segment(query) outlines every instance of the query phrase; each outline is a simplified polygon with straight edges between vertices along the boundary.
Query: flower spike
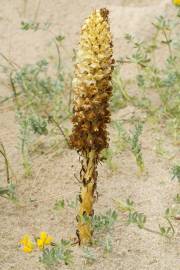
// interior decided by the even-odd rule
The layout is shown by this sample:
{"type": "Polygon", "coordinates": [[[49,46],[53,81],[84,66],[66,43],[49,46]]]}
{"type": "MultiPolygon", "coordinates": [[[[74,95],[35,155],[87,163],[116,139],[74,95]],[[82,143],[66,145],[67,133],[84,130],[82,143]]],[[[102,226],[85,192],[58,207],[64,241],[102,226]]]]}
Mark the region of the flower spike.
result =
{"type": "Polygon", "coordinates": [[[80,173],[80,177],[82,185],[79,197],[79,208],[77,218],[78,225],[77,234],[80,244],[90,243],[92,239],[92,235],[93,231],[91,222],[91,218],[94,212],[93,207],[96,192],[97,172],[97,167],[99,160],[99,154],[103,149],[108,147],[109,140],[107,128],[107,125],[110,121],[111,114],[109,108],[109,101],[112,94],[112,84],[111,80],[114,61],[112,57],[113,52],[112,47],[112,40],[108,18],[109,10],[105,9],[96,10],[87,18],[81,30],[79,49],[77,56],[77,61],[75,67],[75,72],[73,82],[74,98],[73,119],[72,117],[73,129],[70,138],[70,143],[72,148],[76,149],[80,156],[82,167],[80,173]]]}

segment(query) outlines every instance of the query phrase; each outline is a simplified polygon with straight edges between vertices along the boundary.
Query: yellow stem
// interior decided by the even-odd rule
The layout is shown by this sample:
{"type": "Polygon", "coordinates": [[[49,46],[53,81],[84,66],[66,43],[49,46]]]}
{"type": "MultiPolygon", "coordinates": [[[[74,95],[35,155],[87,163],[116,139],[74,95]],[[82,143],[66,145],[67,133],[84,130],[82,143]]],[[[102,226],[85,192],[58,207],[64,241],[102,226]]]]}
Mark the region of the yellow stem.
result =
{"type": "Polygon", "coordinates": [[[79,199],[80,203],[78,211],[77,222],[78,222],[77,229],[77,233],[79,240],[79,244],[86,244],[91,243],[92,239],[93,230],[91,222],[91,216],[92,218],[94,212],[93,208],[94,200],[94,194],[96,187],[96,175],[97,161],[96,163],[97,157],[97,153],[93,150],[90,151],[90,152],[86,154],[83,161],[82,168],[81,179],[83,184],[80,191],[79,199]]]}

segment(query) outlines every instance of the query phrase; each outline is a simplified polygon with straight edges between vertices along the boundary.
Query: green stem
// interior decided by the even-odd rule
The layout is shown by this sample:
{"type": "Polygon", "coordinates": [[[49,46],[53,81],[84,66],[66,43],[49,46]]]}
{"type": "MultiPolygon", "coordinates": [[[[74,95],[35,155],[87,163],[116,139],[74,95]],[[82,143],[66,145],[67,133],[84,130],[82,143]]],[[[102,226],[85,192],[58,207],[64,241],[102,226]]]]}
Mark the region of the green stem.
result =
{"type": "Polygon", "coordinates": [[[13,93],[14,97],[13,95],[14,101],[18,111],[20,110],[19,102],[18,97],[19,93],[17,93],[15,85],[13,79],[13,73],[11,70],[10,76],[10,80],[11,86],[13,93]]]}
{"type": "Polygon", "coordinates": [[[160,235],[162,234],[158,231],[156,231],[146,227],[144,227],[142,228],[148,232],[153,233],[159,235],[160,235]]]}
{"type": "Polygon", "coordinates": [[[171,57],[173,56],[171,47],[169,41],[166,31],[163,29],[162,31],[166,40],[167,46],[168,44],[169,53],[171,57]]]}
{"type": "Polygon", "coordinates": [[[0,145],[2,149],[2,151],[0,148],[0,152],[4,158],[5,162],[6,170],[7,183],[10,183],[10,177],[9,168],[9,164],[6,153],[3,143],[0,143],[0,145]]]}
{"type": "Polygon", "coordinates": [[[172,237],[175,233],[175,230],[169,218],[168,217],[164,218],[166,219],[170,226],[172,230],[172,237]]]}

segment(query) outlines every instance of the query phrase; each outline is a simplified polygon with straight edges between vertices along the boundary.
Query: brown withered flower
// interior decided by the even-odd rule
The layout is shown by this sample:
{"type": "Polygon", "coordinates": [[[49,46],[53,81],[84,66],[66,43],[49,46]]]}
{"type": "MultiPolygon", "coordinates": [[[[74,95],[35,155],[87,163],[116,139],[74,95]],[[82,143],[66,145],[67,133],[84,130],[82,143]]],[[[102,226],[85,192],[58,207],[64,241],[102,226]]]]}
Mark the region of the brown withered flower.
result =
{"type": "Polygon", "coordinates": [[[79,206],[77,218],[78,225],[77,228],[77,233],[80,244],[90,243],[91,242],[93,230],[92,229],[91,218],[94,212],[93,207],[96,193],[97,167],[101,150],[108,147],[109,136],[108,136],[107,125],[110,121],[111,114],[109,108],[109,101],[112,94],[112,84],[111,80],[114,61],[112,57],[113,52],[112,47],[112,40],[108,18],[108,10],[106,9],[94,10],[91,15],[87,18],[81,30],[80,41],[75,68],[75,72],[73,81],[74,99],[73,116],[72,120],[73,124],[73,129],[70,138],[71,147],[77,150],[80,156],[82,167],[80,174],[80,180],[82,181],[82,185],[79,197],[79,206]]]}

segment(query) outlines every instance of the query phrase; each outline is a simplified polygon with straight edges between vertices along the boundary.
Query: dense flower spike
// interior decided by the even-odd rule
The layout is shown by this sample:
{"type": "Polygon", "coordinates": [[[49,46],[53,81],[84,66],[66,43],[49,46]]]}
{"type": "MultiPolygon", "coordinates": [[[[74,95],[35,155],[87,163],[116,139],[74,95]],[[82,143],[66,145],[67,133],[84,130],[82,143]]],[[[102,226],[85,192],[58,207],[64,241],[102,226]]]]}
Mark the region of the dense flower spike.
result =
{"type": "Polygon", "coordinates": [[[79,244],[91,242],[92,230],[90,219],[93,214],[93,205],[95,197],[97,174],[97,166],[99,159],[99,154],[101,150],[108,147],[108,136],[107,125],[110,121],[109,101],[112,94],[112,86],[111,79],[113,67],[112,48],[112,41],[108,19],[108,9],[101,9],[92,12],[90,16],[86,21],[81,31],[80,46],[77,56],[77,61],[75,67],[75,73],[73,83],[74,94],[73,127],[72,135],[70,137],[70,143],[73,148],[77,150],[80,155],[82,167],[80,174],[80,178],[83,183],[79,197],[80,205],[77,218],[78,224],[77,234],[79,239],[79,244]]]}
{"type": "Polygon", "coordinates": [[[104,9],[93,12],[91,16],[86,20],[85,24],[82,28],[81,33],[80,47],[77,56],[77,63],[75,67],[75,74],[73,82],[73,86],[75,95],[74,104],[74,115],[72,120],[74,125],[73,131],[71,137],[71,143],[74,148],[81,152],[93,149],[98,152],[107,147],[108,145],[108,133],[105,125],[110,122],[110,115],[108,102],[112,93],[111,77],[112,71],[112,43],[108,20],[108,11],[104,9]]]}

